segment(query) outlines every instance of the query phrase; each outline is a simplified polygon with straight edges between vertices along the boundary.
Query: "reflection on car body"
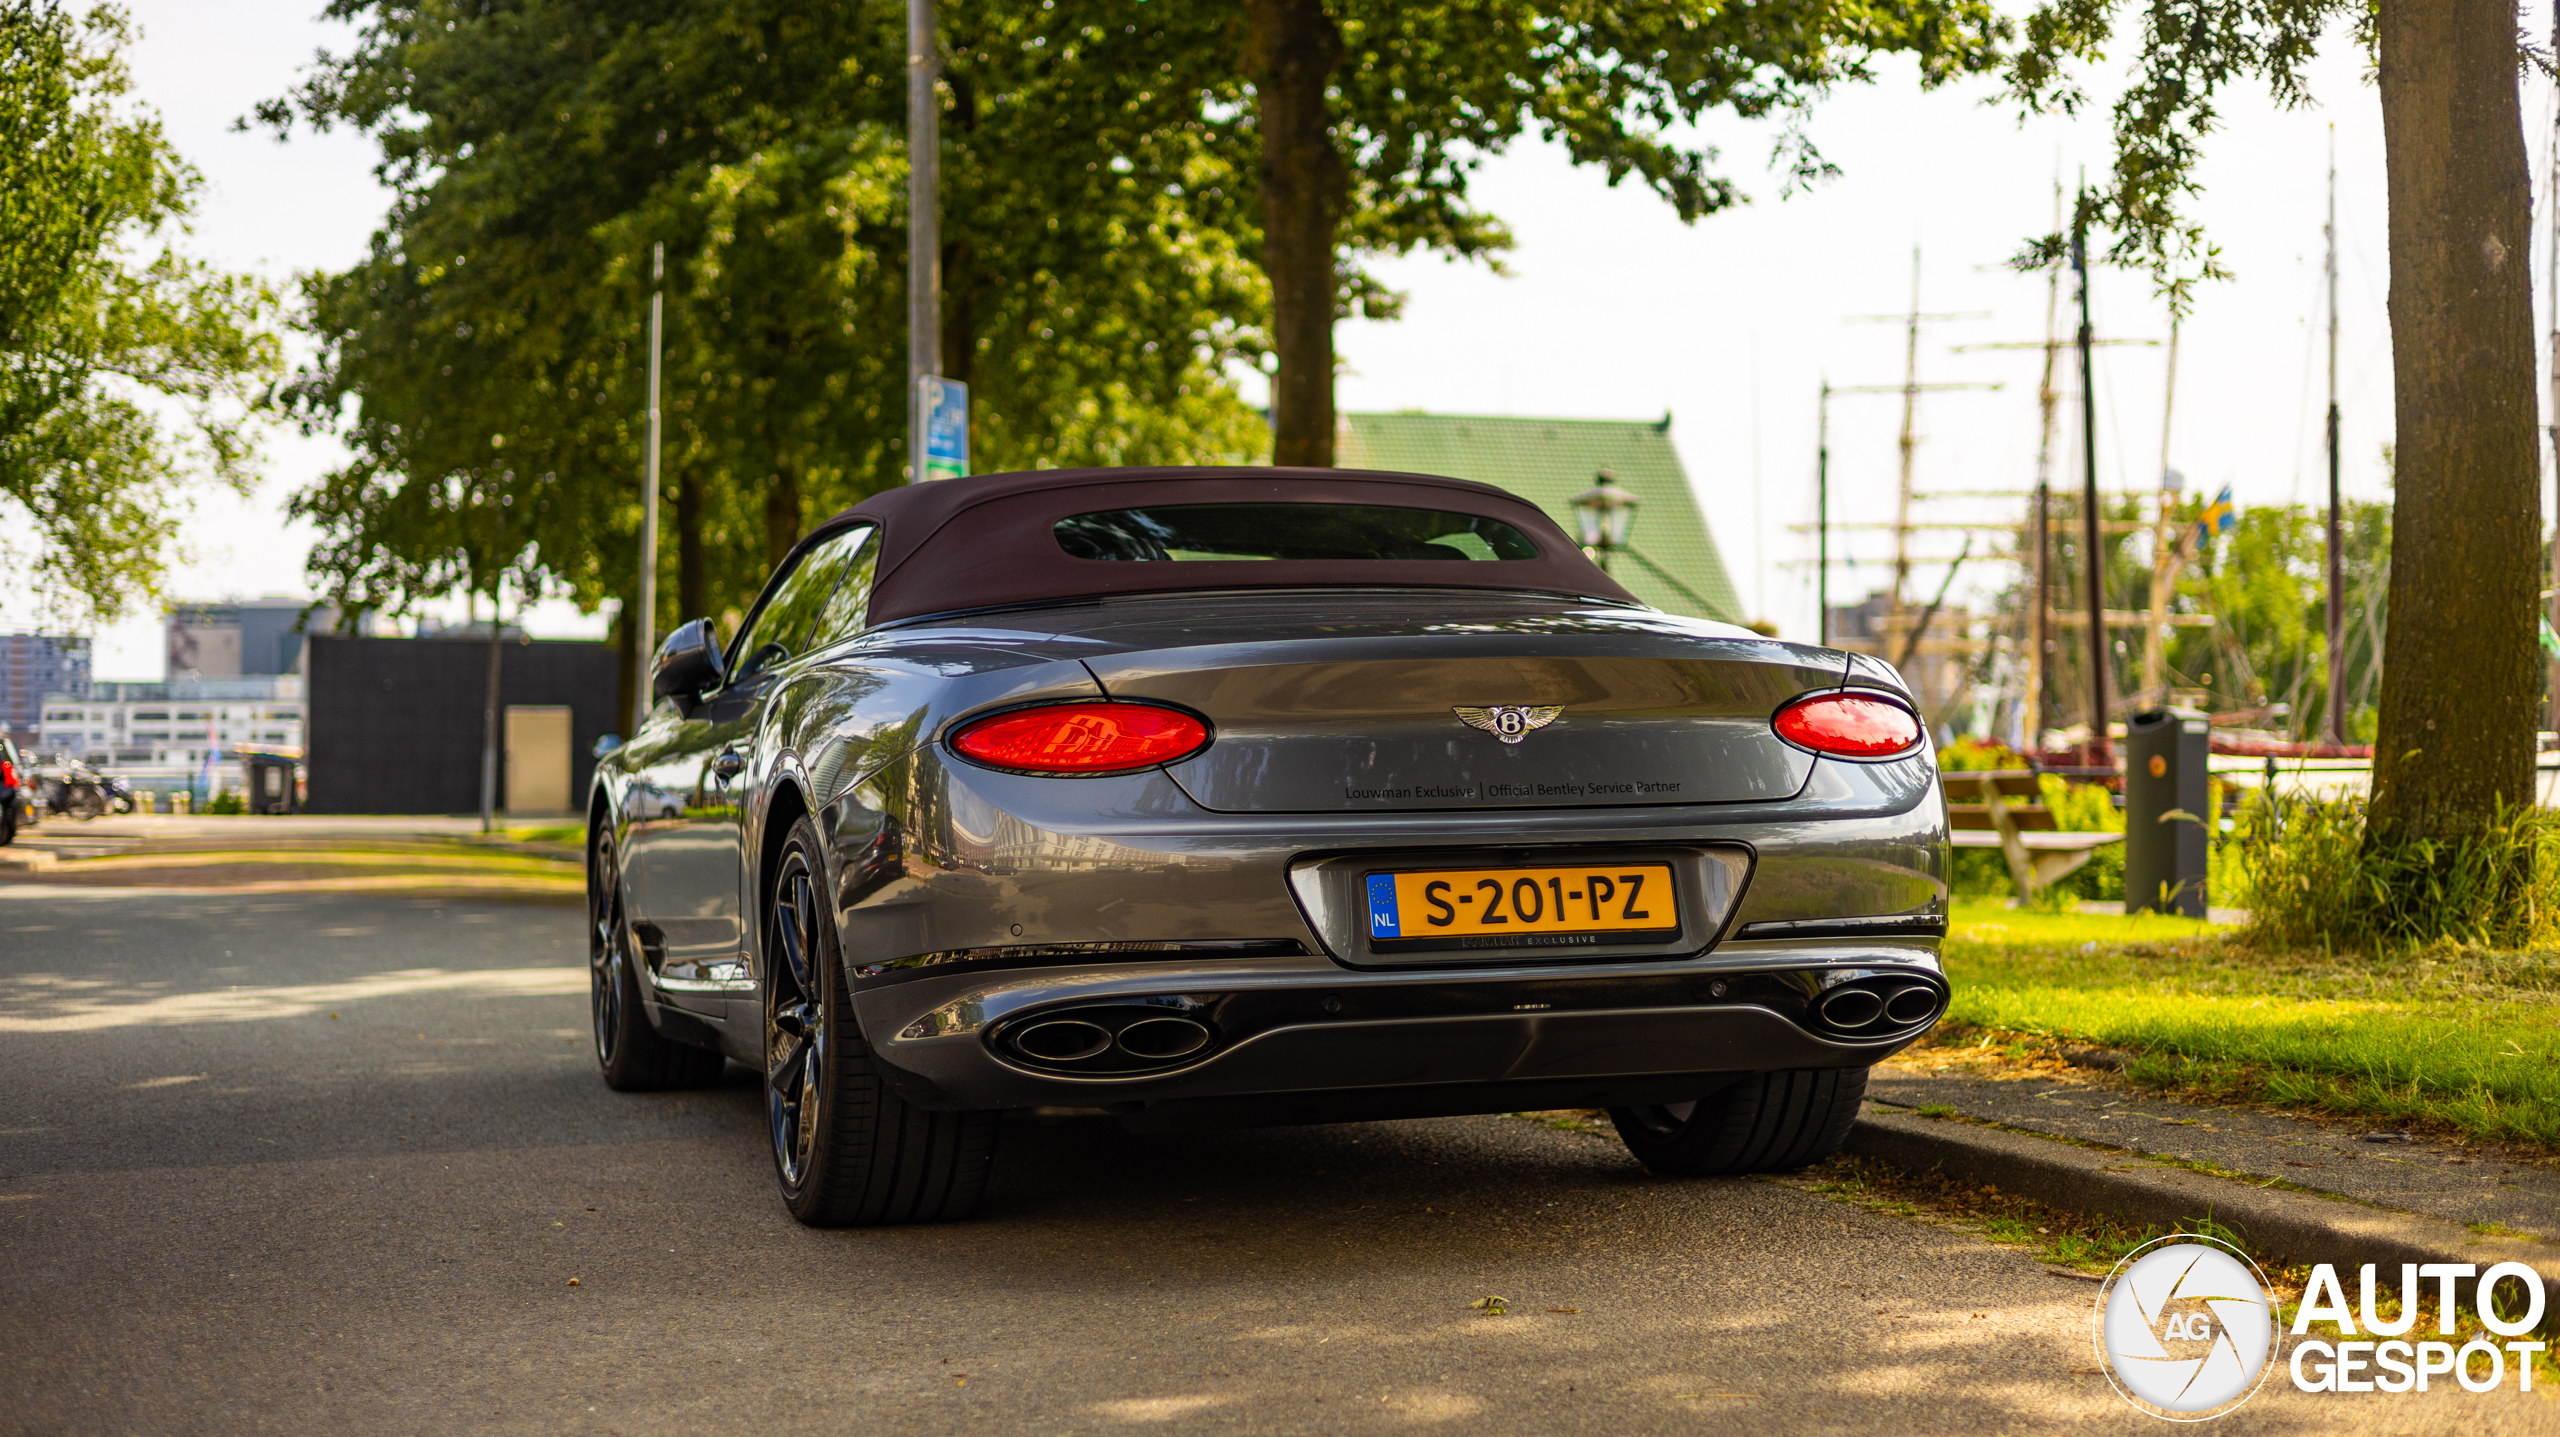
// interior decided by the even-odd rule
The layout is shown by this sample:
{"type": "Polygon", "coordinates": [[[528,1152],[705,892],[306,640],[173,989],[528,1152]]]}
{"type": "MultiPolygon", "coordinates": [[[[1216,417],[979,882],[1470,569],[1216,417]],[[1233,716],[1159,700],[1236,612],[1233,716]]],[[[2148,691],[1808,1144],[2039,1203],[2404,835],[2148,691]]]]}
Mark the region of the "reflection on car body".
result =
{"type": "Polygon", "coordinates": [[[783,1198],[803,1222],[895,1222],[959,1215],[984,1187],[1000,1113],[1042,1107],[1109,1111],[1135,1127],[1302,1122],[1575,1106],[1609,1108],[1637,1157],[1667,1173],[1796,1167],[1838,1147],[1872,1064],[1915,1039],[1943,1012],[1946,837],[1929,748],[1899,676],[1878,661],[1661,613],[1633,601],[1532,505],[1491,487],[1425,476],[1264,469],[1059,471],[942,481],[874,497],[804,539],[727,643],[700,620],[678,628],[656,660],[649,722],[597,765],[589,858],[597,1054],[617,1088],[707,1082],[726,1056],[760,1071],[783,1198]]]}

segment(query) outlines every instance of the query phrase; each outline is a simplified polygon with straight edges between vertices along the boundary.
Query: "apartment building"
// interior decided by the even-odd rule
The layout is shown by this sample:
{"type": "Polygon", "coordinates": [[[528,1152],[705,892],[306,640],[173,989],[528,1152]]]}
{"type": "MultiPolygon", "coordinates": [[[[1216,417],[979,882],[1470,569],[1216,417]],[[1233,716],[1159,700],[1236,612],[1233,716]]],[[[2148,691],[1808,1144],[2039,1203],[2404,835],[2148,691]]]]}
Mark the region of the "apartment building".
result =
{"type": "Polygon", "coordinates": [[[44,702],[33,748],[41,753],[61,752],[103,767],[197,763],[217,747],[226,756],[245,748],[299,755],[305,748],[304,679],[296,674],[145,683],[96,682],[84,698],[58,693],[44,702]]]}

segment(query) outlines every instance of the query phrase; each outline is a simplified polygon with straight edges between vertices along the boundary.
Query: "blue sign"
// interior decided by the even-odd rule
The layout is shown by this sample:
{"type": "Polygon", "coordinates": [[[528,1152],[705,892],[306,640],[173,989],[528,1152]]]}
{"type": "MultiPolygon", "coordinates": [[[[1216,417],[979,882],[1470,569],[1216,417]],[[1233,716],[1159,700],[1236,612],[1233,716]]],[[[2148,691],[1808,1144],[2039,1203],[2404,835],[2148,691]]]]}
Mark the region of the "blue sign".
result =
{"type": "Polygon", "coordinates": [[[924,461],[919,479],[939,479],[962,477],[970,473],[966,384],[930,375],[919,380],[919,401],[924,420],[924,461]]]}
{"type": "Polygon", "coordinates": [[[1372,939],[1390,939],[1402,937],[1393,874],[1370,874],[1366,881],[1370,927],[1372,939]]]}

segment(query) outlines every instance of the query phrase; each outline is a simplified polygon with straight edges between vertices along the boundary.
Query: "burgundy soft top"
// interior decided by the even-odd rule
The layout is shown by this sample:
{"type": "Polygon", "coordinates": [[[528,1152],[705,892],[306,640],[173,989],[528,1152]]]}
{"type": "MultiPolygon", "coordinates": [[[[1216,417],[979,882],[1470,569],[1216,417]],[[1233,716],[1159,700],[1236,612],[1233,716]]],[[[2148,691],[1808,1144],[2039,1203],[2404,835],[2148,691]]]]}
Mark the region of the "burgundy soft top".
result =
{"type": "Polygon", "coordinates": [[[882,542],[867,619],[873,625],[927,614],[1066,599],[1178,590],[1356,585],[1521,590],[1636,603],[1534,504],[1491,485],[1444,477],[1363,471],[1266,467],[1161,467],[1048,470],[984,475],[907,485],[871,497],[827,525],[863,518],[882,525],[882,542]],[[1501,520],[1527,536],[1540,551],[1535,559],[1445,563],[1411,560],[1288,560],[1137,562],[1079,559],[1062,549],[1052,527],[1062,518],[1094,511],[1155,505],[1276,502],[1345,503],[1451,511],[1501,520]]]}

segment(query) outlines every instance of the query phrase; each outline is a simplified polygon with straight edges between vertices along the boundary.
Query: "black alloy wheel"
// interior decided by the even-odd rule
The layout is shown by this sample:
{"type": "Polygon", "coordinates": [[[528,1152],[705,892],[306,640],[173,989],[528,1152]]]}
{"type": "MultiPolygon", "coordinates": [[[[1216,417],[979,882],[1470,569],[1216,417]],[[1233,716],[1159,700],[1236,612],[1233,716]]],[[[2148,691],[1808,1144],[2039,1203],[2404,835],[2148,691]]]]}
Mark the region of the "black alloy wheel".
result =
{"type": "Polygon", "coordinates": [[[1844,1144],[1865,1091],[1867,1068],[1785,1071],[1747,1076],[1693,1103],[1610,1109],[1611,1119],[1632,1154],[1651,1171],[1667,1175],[1701,1176],[1792,1171],[1831,1156],[1844,1144]]]}
{"type": "Polygon", "coordinates": [[[766,949],[772,970],[766,1007],[767,1109],[777,1167],[786,1192],[805,1187],[825,1107],[831,1027],[825,1013],[826,986],[820,961],[816,890],[806,855],[795,849],[787,857],[776,884],[770,942],[766,949]]]}
{"type": "Polygon", "coordinates": [[[767,1113],[773,1156],[785,1204],[798,1221],[813,1226],[874,1225],[958,1219],[975,1209],[991,1169],[998,1113],[923,1110],[905,1102],[881,1077],[854,1017],[835,920],[827,896],[820,836],[806,816],[794,823],[773,873],[765,904],[764,991],[767,1113]]]}
{"type": "Polygon", "coordinates": [[[619,1091],[653,1091],[704,1086],[718,1079],[724,1062],[719,1054],[668,1040],[655,1029],[642,1007],[637,960],[637,944],[628,920],[625,891],[610,825],[599,821],[591,841],[588,883],[591,1013],[595,1049],[606,1085],[619,1091]]]}

